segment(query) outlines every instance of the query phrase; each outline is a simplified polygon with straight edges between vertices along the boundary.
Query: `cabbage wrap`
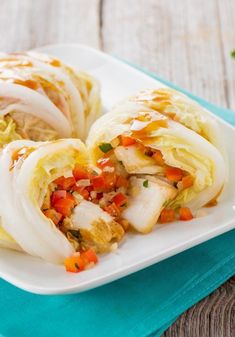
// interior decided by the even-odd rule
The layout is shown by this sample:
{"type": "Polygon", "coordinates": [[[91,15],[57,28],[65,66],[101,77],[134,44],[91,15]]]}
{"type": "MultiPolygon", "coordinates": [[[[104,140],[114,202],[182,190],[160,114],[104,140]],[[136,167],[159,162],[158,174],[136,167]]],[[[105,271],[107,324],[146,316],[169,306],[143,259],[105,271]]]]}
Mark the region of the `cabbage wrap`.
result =
{"type": "Polygon", "coordinates": [[[45,55],[32,52],[26,53],[1,54],[0,61],[0,79],[1,87],[0,91],[1,123],[4,134],[0,143],[7,143],[9,139],[14,140],[21,138],[35,140],[51,140],[63,137],[77,137],[83,139],[85,138],[89,127],[100,113],[100,91],[99,86],[93,77],[83,72],[76,71],[59,60],[45,55]]]}
{"type": "Polygon", "coordinates": [[[128,100],[144,105],[165,115],[171,119],[177,121],[183,125],[199,134],[217,147],[223,148],[223,143],[219,135],[219,129],[217,123],[215,119],[212,115],[196,102],[191,99],[185,95],[173,89],[167,88],[161,88],[159,89],[151,89],[138,92],[137,94],[129,98],[128,100]]]}
{"type": "MultiPolygon", "coordinates": [[[[182,122],[184,114],[179,111],[178,118],[173,118],[177,115],[168,113],[157,107],[151,108],[153,104],[144,104],[140,101],[136,102],[132,98],[117,105],[108,113],[96,121],[91,128],[87,141],[91,156],[94,163],[102,157],[108,157],[123,167],[124,171],[131,177],[142,179],[146,189],[139,190],[139,196],[133,198],[127,215],[128,221],[133,222],[136,229],[144,232],[152,230],[153,224],[142,227],[138,220],[145,209],[146,217],[154,211],[154,206],[148,205],[147,199],[158,200],[157,205],[162,209],[171,209],[178,212],[180,208],[189,208],[193,213],[201,207],[209,203],[213,203],[222,190],[226,177],[226,167],[224,159],[220,151],[215,145],[220,143],[218,128],[215,120],[211,120],[203,111],[198,112],[196,108],[193,114],[200,116],[200,121],[204,121],[205,125],[197,120],[198,124],[189,126],[190,120],[182,122]],[[168,200],[164,198],[159,202],[159,195],[166,192],[166,188],[160,191],[150,185],[157,179],[175,188],[175,193],[168,194],[168,200]],[[147,206],[142,210],[141,201],[147,206]],[[152,192],[147,195],[146,190],[150,188],[152,192]],[[199,131],[196,126],[201,127],[199,131]]],[[[132,181],[132,190],[135,185],[141,187],[140,180],[132,181]]]]}
{"type": "Polygon", "coordinates": [[[0,181],[2,185],[2,192],[0,197],[2,225],[5,232],[0,233],[0,244],[4,242],[4,246],[12,248],[12,240],[27,253],[53,263],[62,263],[64,259],[77,251],[93,248],[98,252],[108,251],[112,245],[120,240],[124,234],[122,226],[114,221],[113,217],[100,208],[96,203],[85,197],[83,189],[84,179],[77,174],[81,172],[87,172],[89,163],[85,145],[78,139],[66,139],[42,143],[23,140],[15,141],[7,145],[3,150],[0,161],[0,181]],[[77,179],[81,179],[80,186],[73,174],[75,169],[77,179]]]}

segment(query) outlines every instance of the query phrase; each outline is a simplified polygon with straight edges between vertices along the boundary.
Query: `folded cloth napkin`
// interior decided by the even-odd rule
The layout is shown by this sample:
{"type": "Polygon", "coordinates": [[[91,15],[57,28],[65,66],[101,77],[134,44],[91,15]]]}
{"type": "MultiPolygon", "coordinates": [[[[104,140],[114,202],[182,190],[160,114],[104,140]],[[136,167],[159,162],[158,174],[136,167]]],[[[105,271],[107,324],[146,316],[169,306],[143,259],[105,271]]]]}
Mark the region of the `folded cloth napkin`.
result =
{"type": "MultiPolygon", "coordinates": [[[[218,287],[235,273],[235,252],[234,248],[235,236],[235,229],[222,235],[136,273],[104,286],[80,294],[53,296],[41,296],[24,292],[2,280],[0,282],[0,336],[9,337],[19,336],[24,337],[49,337],[53,336],[62,337],[78,336],[95,337],[116,337],[123,336],[127,337],[160,336],[173,322],[180,314],[218,287]]],[[[235,114],[228,110],[217,107],[194,96],[189,95],[217,115],[235,125],[235,114]]],[[[160,80],[164,83],[179,90],[180,89],[164,81],[160,80]]],[[[156,76],[149,74],[155,78],[159,80],[156,76]]]]}

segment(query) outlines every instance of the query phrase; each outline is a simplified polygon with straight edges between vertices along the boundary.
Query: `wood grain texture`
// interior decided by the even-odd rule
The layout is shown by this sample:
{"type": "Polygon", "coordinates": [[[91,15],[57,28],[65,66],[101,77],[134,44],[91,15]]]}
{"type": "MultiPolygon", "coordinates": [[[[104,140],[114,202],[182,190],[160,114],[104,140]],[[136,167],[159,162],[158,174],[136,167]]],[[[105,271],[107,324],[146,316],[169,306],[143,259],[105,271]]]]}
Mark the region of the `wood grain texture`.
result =
{"type": "Polygon", "coordinates": [[[235,33],[233,28],[235,21],[235,0],[229,0],[195,0],[183,0],[179,1],[165,0],[126,0],[103,0],[103,19],[102,31],[104,50],[129,60],[150,70],[162,77],[204,98],[222,106],[227,106],[235,109],[235,63],[230,56],[230,51],[235,47],[235,33]]]}
{"type": "MultiPolygon", "coordinates": [[[[176,84],[216,104],[235,110],[235,61],[230,56],[231,50],[235,48],[235,0],[96,0],[1,0],[0,23],[0,51],[13,51],[29,49],[38,46],[53,43],[73,42],[86,44],[116,55],[143,67],[176,84]]],[[[183,314],[165,333],[163,337],[235,337],[235,278],[233,278],[209,296],[183,314]]]]}
{"type": "Polygon", "coordinates": [[[231,279],[215,291],[209,296],[195,305],[187,311],[166,331],[162,337],[234,337],[235,333],[235,278],[231,279]]]}
{"type": "Polygon", "coordinates": [[[81,43],[88,44],[93,47],[100,48],[99,27],[99,0],[42,0],[38,1],[24,0],[1,0],[0,23],[0,50],[5,51],[27,50],[42,45],[54,43],[81,43]]]}

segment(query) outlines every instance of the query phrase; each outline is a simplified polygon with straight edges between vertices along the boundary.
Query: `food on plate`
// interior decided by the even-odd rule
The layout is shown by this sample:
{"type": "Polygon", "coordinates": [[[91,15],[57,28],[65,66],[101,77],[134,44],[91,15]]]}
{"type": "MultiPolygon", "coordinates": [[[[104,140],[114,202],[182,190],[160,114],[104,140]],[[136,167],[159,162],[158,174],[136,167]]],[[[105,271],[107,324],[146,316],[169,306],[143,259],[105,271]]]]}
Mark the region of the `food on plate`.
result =
{"type": "Polygon", "coordinates": [[[29,139],[37,141],[46,141],[61,138],[76,137],[84,139],[92,122],[99,116],[101,109],[99,85],[93,77],[84,72],[76,71],[59,60],[43,54],[39,54],[35,52],[28,52],[24,53],[1,54],[0,59],[0,147],[8,143],[13,140],[24,139],[29,139]]]}
{"type": "MultiPolygon", "coordinates": [[[[128,221],[130,225],[138,231],[145,233],[150,232],[157,221],[164,223],[176,220],[191,220],[198,209],[209,203],[213,203],[222,191],[226,178],[226,167],[224,159],[220,151],[215,145],[220,143],[216,121],[210,122],[210,117],[204,116],[202,112],[198,113],[198,120],[196,108],[192,115],[195,120],[193,125],[189,127],[190,119],[184,122],[184,110],[177,110],[176,114],[165,111],[167,103],[163,104],[164,110],[157,106],[159,99],[152,110],[152,103],[145,104],[141,101],[136,102],[134,97],[116,106],[107,114],[98,119],[92,126],[87,140],[87,144],[90,151],[93,163],[108,159],[115,168],[115,173],[118,169],[123,177],[124,173],[129,186],[127,191],[128,199],[127,206],[122,215],[124,219],[128,221]],[[207,122],[211,129],[206,127],[207,122]]],[[[157,91],[163,95],[165,89],[157,91]]],[[[183,98],[179,107],[183,107],[183,98]]]]}
{"type": "MultiPolygon", "coordinates": [[[[0,230],[0,246],[21,250],[52,263],[64,263],[66,270],[70,272],[79,272],[92,266],[98,262],[97,254],[110,252],[116,249],[128,230],[143,233],[150,233],[157,222],[164,224],[176,220],[187,221],[192,220],[200,208],[206,205],[215,205],[227,178],[227,169],[223,155],[223,148],[216,120],[204,113],[202,108],[184,96],[170,89],[159,89],[142,92],[118,104],[108,113],[97,119],[90,129],[86,147],[81,140],[71,138],[44,142],[37,142],[30,140],[15,140],[3,148],[0,158],[0,182],[2,189],[0,196],[0,211],[2,223],[0,230]]],[[[4,118],[10,118],[13,132],[12,140],[16,138],[17,130],[14,123],[14,105],[21,106],[23,113],[41,105],[43,116],[52,122],[56,120],[58,133],[55,137],[72,135],[84,137],[90,124],[97,116],[95,112],[90,115],[82,112],[83,120],[74,116],[74,110],[69,110],[75,101],[68,102],[65,93],[75,79],[72,70],[57,60],[33,53],[12,55],[5,59],[10,71],[23,60],[30,76],[34,75],[41,88],[27,88],[34,85],[12,82],[0,83],[0,91],[9,90],[9,95],[4,95],[12,100],[10,93],[14,91],[16,99],[28,97],[27,103],[11,101],[10,107],[5,108],[12,114],[6,114],[4,118]],[[57,92],[62,73],[68,75],[69,82],[57,92]],[[55,86],[45,91],[45,78],[55,86]],[[38,72],[38,63],[43,63],[42,72],[38,72]],[[54,118],[58,112],[62,119],[54,118]],[[24,90],[28,91],[29,96],[23,95],[24,90]]],[[[95,95],[97,104],[92,107],[99,109],[98,96],[95,95]]],[[[28,137],[39,140],[44,137],[28,137]]],[[[0,61],[0,80],[1,76],[1,59],[0,61]]]]}
{"type": "Polygon", "coordinates": [[[139,92],[135,95],[129,98],[129,100],[146,106],[163,114],[171,119],[177,121],[183,125],[199,134],[217,147],[223,148],[219,132],[219,128],[215,119],[212,115],[211,117],[208,111],[207,111],[201,106],[199,104],[180,92],[170,88],[162,88],[158,89],[152,89],[144,90],[139,92]]]}
{"type": "Polygon", "coordinates": [[[9,245],[13,241],[19,245],[23,251],[53,263],[65,263],[66,269],[70,271],[80,271],[97,262],[96,253],[108,252],[116,248],[118,243],[123,237],[125,233],[124,226],[116,215],[121,213],[121,209],[126,199],[124,193],[115,193],[112,178],[112,171],[102,175],[102,169],[90,167],[86,147],[79,139],[67,139],[48,142],[36,142],[23,140],[15,141],[7,145],[3,150],[0,161],[0,182],[3,190],[0,197],[2,225],[9,237],[9,245]],[[108,200],[113,200],[111,205],[108,200]]]}

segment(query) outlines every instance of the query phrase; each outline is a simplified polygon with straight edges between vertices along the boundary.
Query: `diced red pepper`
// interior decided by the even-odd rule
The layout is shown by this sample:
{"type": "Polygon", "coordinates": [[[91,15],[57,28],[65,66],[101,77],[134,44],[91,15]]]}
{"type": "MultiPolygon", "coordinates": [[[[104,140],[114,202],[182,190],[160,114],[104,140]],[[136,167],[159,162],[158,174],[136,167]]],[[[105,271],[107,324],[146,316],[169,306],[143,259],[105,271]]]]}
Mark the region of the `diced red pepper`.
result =
{"type": "Polygon", "coordinates": [[[135,144],[136,142],[137,141],[133,138],[128,136],[121,135],[121,145],[125,146],[129,146],[135,144]]]}
{"type": "Polygon", "coordinates": [[[75,207],[76,203],[76,200],[72,194],[68,192],[67,193],[66,198],[72,201],[73,201],[75,207]]]}
{"type": "Polygon", "coordinates": [[[81,255],[82,259],[86,262],[86,264],[92,263],[96,263],[98,262],[98,258],[94,250],[90,248],[86,251],[82,252],[81,255]]]}
{"type": "Polygon", "coordinates": [[[98,258],[94,250],[90,248],[86,251],[80,253],[76,253],[72,256],[65,259],[64,263],[66,270],[66,271],[76,273],[83,271],[90,263],[94,263],[95,264],[98,262],[98,258]]]}
{"type": "Polygon", "coordinates": [[[54,206],[54,205],[58,200],[63,199],[69,199],[73,201],[74,203],[75,201],[75,200],[72,194],[64,190],[57,190],[52,193],[51,200],[52,206],[54,206]]]}
{"type": "Polygon", "coordinates": [[[72,188],[72,190],[77,192],[86,200],[90,199],[89,198],[89,194],[88,187],[80,187],[76,185],[75,184],[72,188]]]}
{"type": "Polygon", "coordinates": [[[129,183],[128,179],[127,179],[122,176],[117,176],[116,183],[116,187],[118,188],[122,187],[127,188],[129,184],[129,183]]]}
{"type": "Polygon", "coordinates": [[[72,195],[70,196],[69,196],[64,199],[60,199],[56,201],[53,205],[53,206],[57,212],[61,213],[64,217],[70,216],[73,208],[74,208],[75,204],[75,200],[72,195]]]}
{"type": "Polygon", "coordinates": [[[66,270],[66,271],[76,273],[83,271],[85,268],[85,264],[83,258],[80,256],[75,254],[75,255],[72,256],[65,259],[64,263],[66,270]]]}
{"type": "Polygon", "coordinates": [[[194,178],[190,175],[187,175],[183,177],[182,180],[182,185],[184,189],[188,188],[192,186],[194,182],[194,178]]]}
{"type": "Polygon", "coordinates": [[[179,168],[168,166],[167,168],[166,166],[165,175],[166,173],[166,178],[173,182],[177,182],[181,180],[183,176],[183,171],[179,168]]]}
{"type": "Polygon", "coordinates": [[[75,178],[73,177],[64,178],[66,177],[60,177],[55,180],[54,179],[54,183],[56,183],[59,188],[65,190],[69,190],[76,182],[75,178]]]}
{"type": "Polygon", "coordinates": [[[55,210],[53,209],[50,209],[43,211],[44,215],[48,218],[52,220],[55,225],[59,225],[58,224],[61,220],[63,216],[55,210]]]}
{"type": "Polygon", "coordinates": [[[89,179],[89,173],[87,169],[79,165],[76,165],[73,171],[73,175],[76,180],[85,179],[89,179]]]}
{"type": "Polygon", "coordinates": [[[115,186],[117,178],[117,176],[115,172],[103,172],[103,175],[102,173],[105,183],[105,189],[108,190],[113,189],[115,186]]]}
{"type": "Polygon", "coordinates": [[[171,222],[175,220],[175,211],[172,209],[163,209],[160,216],[160,222],[162,223],[166,223],[171,222]]]}
{"type": "Polygon", "coordinates": [[[118,207],[120,207],[124,205],[127,201],[127,197],[122,193],[118,193],[118,194],[114,196],[112,200],[116,205],[118,207]]]}
{"type": "Polygon", "coordinates": [[[105,179],[103,175],[98,175],[100,176],[95,176],[91,178],[93,188],[95,191],[99,191],[105,189],[106,184],[105,179]]]}
{"type": "Polygon", "coordinates": [[[115,203],[113,203],[109,205],[104,207],[104,210],[111,215],[111,216],[116,217],[120,216],[121,212],[119,208],[117,207],[115,203]]]}
{"type": "Polygon", "coordinates": [[[179,209],[179,216],[180,220],[187,221],[193,219],[193,217],[192,213],[190,209],[186,207],[183,207],[179,209]]]}
{"type": "Polygon", "coordinates": [[[65,199],[67,195],[67,194],[66,190],[57,190],[53,192],[51,196],[51,201],[52,205],[58,201],[60,199],[65,199]]]}

